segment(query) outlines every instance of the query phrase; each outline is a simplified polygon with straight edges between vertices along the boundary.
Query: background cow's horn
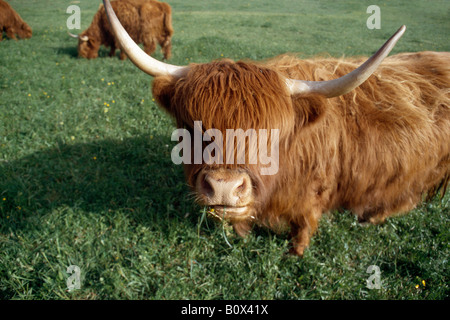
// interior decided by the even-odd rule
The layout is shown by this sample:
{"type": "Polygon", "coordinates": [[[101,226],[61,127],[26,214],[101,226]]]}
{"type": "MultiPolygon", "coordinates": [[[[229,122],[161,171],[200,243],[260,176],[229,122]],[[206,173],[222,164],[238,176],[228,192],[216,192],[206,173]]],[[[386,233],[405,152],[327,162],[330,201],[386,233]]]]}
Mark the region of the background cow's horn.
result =
{"type": "Polygon", "coordinates": [[[69,32],[67,32],[69,36],[74,38],[78,38],[80,36],[70,33],[72,32],[67,31],[69,32]]]}
{"type": "Polygon", "coordinates": [[[407,28],[403,25],[378,51],[363,64],[353,71],[337,79],[326,81],[306,81],[302,80],[286,79],[286,84],[291,94],[302,94],[315,93],[323,95],[330,98],[342,95],[349,92],[360,85],[369,78],[372,73],[376,70],[383,60],[388,55],[407,28]]]}
{"type": "Polygon", "coordinates": [[[187,68],[164,63],[153,58],[144,52],[131,38],[121,24],[113,10],[109,0],[103,0],[104,6],[113,31],[121,47],[130,59],[137,67],[151,76],[170,75],[178,76],[183,74],[187,68]]]}
{"type": "Polygon", "coordinates": [[[88,41],[89,39],[89,37],[85,35],[85,36],[76,35],[69,32],[67,32],[69,36],[73,37],[74,38],[81,39],[83,41],[88,41]]]}

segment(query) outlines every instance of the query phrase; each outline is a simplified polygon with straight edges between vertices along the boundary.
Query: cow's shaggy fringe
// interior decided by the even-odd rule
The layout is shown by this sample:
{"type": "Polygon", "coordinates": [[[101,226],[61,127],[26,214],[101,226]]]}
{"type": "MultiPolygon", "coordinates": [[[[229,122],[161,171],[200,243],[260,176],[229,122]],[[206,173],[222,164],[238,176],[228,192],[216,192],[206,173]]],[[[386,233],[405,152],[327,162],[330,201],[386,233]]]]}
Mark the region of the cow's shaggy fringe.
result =
{"type": "MultiPolygon", "coordinates": [[[[421,201],[424,194],[434,195],[440,187],[445,193],[450,173],[450,53],[423,52],[421,53],[401,54],[387,58],[372,77],[352,92],[339,97],[328,99],[316,95],[291,97],[287,92],[283,77],[308,80],[329,80],[345,75],[361,64],[365,59],[346,59],[320,58],[304,60],[285,55],[260,63],[224,60],[191,66],[188,75],[179,79],[168,77],[157,77],[154,82],[153,93],[157,100],[176,118],[178,126],[192,128],[194,121],[201,120],[205,129],[216,128],[224,132],[229,128],[280,129],[280,169],[276,176],[261,176],[256,165],[239,166],[252,177],[255,194],[251,213],[256,220],[273,228],[288,223],[291,227],[297,253],[301,255],[323,212],[343,208],[352,210],[362,222],[380,223],[389,215],[408,211],[421,201]]],[[[195,176],[202,166],[186,166],[187,182],[194,186],[195,176]]],[[[235,230],[244,234],[254,220],[234,221],[235,230]]]]}
{"type": "Polygon", "coordinates": [[[7,37],[11,39],[17,40],[16,34],[23,39],[27,38],[31,38],[32,34],[32,29],[8,3],[2,0],[0,0],[0,41],[2,41],[2,33],[6,32],[7,37]]]}

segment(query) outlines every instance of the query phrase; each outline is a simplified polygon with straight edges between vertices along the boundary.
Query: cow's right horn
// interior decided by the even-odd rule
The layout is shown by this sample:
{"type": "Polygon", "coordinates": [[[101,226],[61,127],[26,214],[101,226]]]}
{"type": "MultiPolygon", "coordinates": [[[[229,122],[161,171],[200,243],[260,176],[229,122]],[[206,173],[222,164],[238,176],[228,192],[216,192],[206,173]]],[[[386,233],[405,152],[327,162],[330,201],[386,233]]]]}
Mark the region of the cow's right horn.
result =
{"type": "Polygon", "coordinates": [[[103,0],[104,6],[114,34],[115,34],[116,38],[122,49],[136,66],[143,71],[152,76],[170,75],[177,76],[181,76],[187,71],[187,67],[182,67],[169,64],[156,60],[143,51],[131,38],[121,24],[113,10],[109,0],[103,0]]]}

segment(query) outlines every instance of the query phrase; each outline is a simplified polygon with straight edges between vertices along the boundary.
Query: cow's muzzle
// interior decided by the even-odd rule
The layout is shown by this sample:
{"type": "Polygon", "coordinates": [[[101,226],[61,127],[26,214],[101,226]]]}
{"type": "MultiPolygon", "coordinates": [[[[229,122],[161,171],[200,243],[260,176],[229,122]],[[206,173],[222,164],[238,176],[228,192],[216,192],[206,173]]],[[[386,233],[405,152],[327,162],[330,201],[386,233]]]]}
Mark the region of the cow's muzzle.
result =
{"type": "Polygon", "coordinates": [[[202,204],[211,207],[218,216],[227,219],[238,220],[247,218],[251,213],[251,206],[253,202],[253,188],[250,176],[245,172],[235,170],[219,168],[220,169],[205,169],[201,170],[196,179],[195,185],[195,189],[198,195],[198,198],[202,204]]]}

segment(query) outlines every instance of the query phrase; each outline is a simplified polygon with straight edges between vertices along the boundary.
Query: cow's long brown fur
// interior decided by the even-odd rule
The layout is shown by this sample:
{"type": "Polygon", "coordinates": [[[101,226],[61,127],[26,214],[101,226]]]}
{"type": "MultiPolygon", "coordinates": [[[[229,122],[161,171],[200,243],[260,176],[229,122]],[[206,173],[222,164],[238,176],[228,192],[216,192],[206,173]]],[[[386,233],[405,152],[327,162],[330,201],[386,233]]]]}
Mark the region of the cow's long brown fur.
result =
{"type": "MultiPolygon", "coordinates": [[[[374,74],[358,88],[342,96],[329,99],[319,96],[290,96],[280,75],[294,79],[315,80],[328,80],[347,74],[361,64],[365,59],[348,59],[320,58],[303,60],[286,55],[261,63],[224,60],[207,64],[191,65],[189,73],[184,78],[158,77],[154,80],[153,95],[177,120],[178,126],[193,127],[193,121],[202,120],[204,130],[215,127],[223,132],[229,128],[280,129],[280,159],[279,172],[273,176],[260,176],[257,165],[238,166],[252,177],[255,193],[252,214],[258,222],[274,228],[285,223],[290,224],[296,254],[302,254],[318,224],[318,220],[323,213],[338,208],[351,209],[363,221],[378,223],[391,215],[408,211],[420,202],[424,194],[437,192],[438,187],[445,191],[450,174],[450,53],[423,52],[400,54],[387,58],[374,74]]],[[[249,216],[245,221],[231,221],[239,233],[244,234],[253,221],[249,216]]],[[[186,165],[187,181],[194,187],[195,175],[201,166],[186,165]]]]}
{"type": "Polygon", "coordinates": [[[133,4],[139,10],[141,25],[141,35],[147,39],[143,39],[144,47],[147,43],[148,48],[148,52],[153,53],[156,49],[156,45],[158,42],[161,47],[165,59],[170,59],[171,55],[171,37],[173,36],[174,30],[172,26],[172,8],[168,3],[152,0],[124,0],[133,4]]]}
{"type": "MultiPolygon", "coordinates": [[[[167,3],[163,3],[153,0],[118,0],[111,2],[112,6],[123,26],[133,40],[137,43],[143,43],[145,53],[152,54],[156,49],[156,43],[160,43],[165,59],[169,59],[171,55],[171,37],[173,34],[173,30],[171,22],[171,8],[167,3]]],[[[104,9],[103,5],[100,5],[99,9],[95,15],[89,27],[79,35],[78,52],[80,56],[88,59],[97,58],[100,46],[110,47],[110,56],[114,55],[115,51],[119,46],[116,42],[104,9]],[[90,39],[87,41],[82,41],[86,35],[90,39]]],[[[126,58],[125,52],[121,52],[120,56],[121,60],[126,58]]]]}
{"type": "Polygon", "coordinates": [[[32,34],[32,29],[8,3],[2,0],[0,0],[0,41],[2,40],[2,36],[3,32],[6,32],[7,37],[11,39],[17,40],[16,34],[23,39],[27,38],[31,38],[32,34]]]}

